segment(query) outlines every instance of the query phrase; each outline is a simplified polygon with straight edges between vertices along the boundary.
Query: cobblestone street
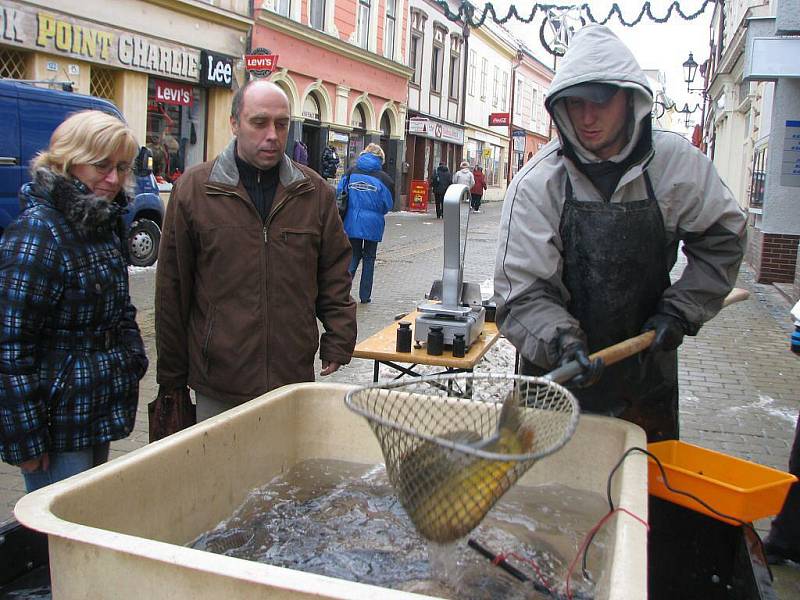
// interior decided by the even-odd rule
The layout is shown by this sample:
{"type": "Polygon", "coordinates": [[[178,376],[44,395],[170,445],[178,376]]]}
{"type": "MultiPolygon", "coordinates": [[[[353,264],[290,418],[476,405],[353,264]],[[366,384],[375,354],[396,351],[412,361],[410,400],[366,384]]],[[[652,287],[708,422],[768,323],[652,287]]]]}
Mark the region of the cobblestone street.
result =
{"type": "MultiPolygon", "coordinates": [[[[785,470],[800,402],[796,391],[800,361],[789,351],[790,305],[775,287],[754,283],[752,271],[743,266],[738,284],[752,292],[749,300],[728,307],[704,327],[696,338],[687,338],[680,351],[681,436],[684,441],[785,470]]],[[[396,316],[413,310],[442,272],[442,223],[431,214],[393,213],[388,216],[385,237],[378,249],[372,304],[358,304],[359,341],[391,323],[396,316]]],[[[131,269],[132,294],[152,364],[142,384],[137,424],[130,438],[112,443],[112,459],[147,443],[146,405],[156,394],[153,313],[153,292],[155,268],[131,269]]],[[[470,230],[466,253],[464,280],[485,285],[491,282],[501,203],[485,203],[480,214],[470,214],[470,230]]],[[[17,468],[2,464],[0,468],[0,522],[10,517],[15,501],[23,494],[23,484],[17,468]]],[[[476,370],[509,372],[513,371],[514,349],[502,338],[476,370]]],[[[356,359],[329,379],[347,383],[372,381],[372,362],[356,359]]],[[[775,570],[779,582],[785,586],[779,593],[781,598],[800,597],[795,567],[783,567],[775,570]]],[[[756,524],[762,535],[768,528],[768,519],[756,524]]]]}

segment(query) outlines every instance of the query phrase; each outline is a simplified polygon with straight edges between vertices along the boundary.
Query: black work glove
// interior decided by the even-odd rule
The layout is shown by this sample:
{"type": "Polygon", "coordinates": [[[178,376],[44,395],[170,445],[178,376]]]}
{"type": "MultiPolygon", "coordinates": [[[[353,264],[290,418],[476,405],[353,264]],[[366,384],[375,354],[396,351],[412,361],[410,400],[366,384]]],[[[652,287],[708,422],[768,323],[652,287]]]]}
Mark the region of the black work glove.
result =
{"type": "Polygon", "coordinates": [[[685,333],[685,329],[682,321],[674,316],[662,313],[656,313],[645,322],[641,331],[655,330],[655,337],[647,352],[671,351],[677,349],[682,343],[685,333]]]}
{"type": "Polygon", "coordinates": [[[558,366],[560,367],[570,362],[575,361],[581,368],[581,373],[575,376],[567,383],[570,387],[585,388],[597,382],[600,378],[604,369],[604,363],[601,357],[590,361],[588,350],[585,343],[580,341],[571,341],[561,349],[561,353],[558,359],[558,366]]]}

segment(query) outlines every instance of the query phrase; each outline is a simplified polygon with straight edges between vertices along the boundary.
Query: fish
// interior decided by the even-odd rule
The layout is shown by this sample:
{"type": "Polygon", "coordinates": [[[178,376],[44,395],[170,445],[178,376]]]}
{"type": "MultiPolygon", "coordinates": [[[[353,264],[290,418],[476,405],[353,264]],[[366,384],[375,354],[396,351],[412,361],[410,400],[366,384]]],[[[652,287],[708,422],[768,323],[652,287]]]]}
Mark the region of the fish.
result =
{"type": "MultiPolygon", "coordinates": [[[[395,490],[400,501],[418,532],[426,539],[441,544],[450,543],[464,536],[477,527],[497,500],[508,490],[513,482],[508,476],[518,462],[485,459],[440,445],[431,441],[426,441],[400,458],[395,490]]],[[[475,431],[454,431],[440,437],[485,451],[501,454],[525,454],[533,448],[534,432],[529,426],[523,425],[518,393],[512,391],[504,399],[498,421],[497,432],[487,440],[475,431]]]]}

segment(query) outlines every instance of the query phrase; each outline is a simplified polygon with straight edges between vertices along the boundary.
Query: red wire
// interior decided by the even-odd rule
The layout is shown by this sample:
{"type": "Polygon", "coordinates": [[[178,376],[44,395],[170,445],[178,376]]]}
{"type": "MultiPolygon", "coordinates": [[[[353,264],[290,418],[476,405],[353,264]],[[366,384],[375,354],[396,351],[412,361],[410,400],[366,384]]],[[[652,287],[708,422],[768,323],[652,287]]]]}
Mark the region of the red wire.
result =
{"type": "Polygon", "coordinates": [[[622,512],[626,513],[634,518],[644,525],[649,532],[649,525],[645,520],[625,508],[619,507],[607,512],[594,527],[586,534],[576,555],[570,564],[567,572],[566,581],[566,593],[568,600],[572,600],[572,594],[570,588],[570,580],[572,572],[581,555],[586,552],[589,541],[610,518],[615,512],[622,512]]]}

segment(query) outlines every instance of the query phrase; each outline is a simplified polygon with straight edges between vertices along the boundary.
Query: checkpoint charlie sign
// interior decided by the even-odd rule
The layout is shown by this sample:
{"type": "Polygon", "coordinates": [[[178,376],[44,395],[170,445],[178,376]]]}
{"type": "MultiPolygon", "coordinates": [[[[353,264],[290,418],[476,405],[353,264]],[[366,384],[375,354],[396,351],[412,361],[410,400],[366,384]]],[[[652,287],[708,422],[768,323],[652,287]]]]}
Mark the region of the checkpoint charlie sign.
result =
{"type": "Polygon", "coordinates": [[[65,15],[51,10],[40,10],[8,0],[4,0],[0,9],[0,37],[3,43],[109,66],[123,68],[195,82],[198,81],[200,51],[193,49],[65,15]]]}

